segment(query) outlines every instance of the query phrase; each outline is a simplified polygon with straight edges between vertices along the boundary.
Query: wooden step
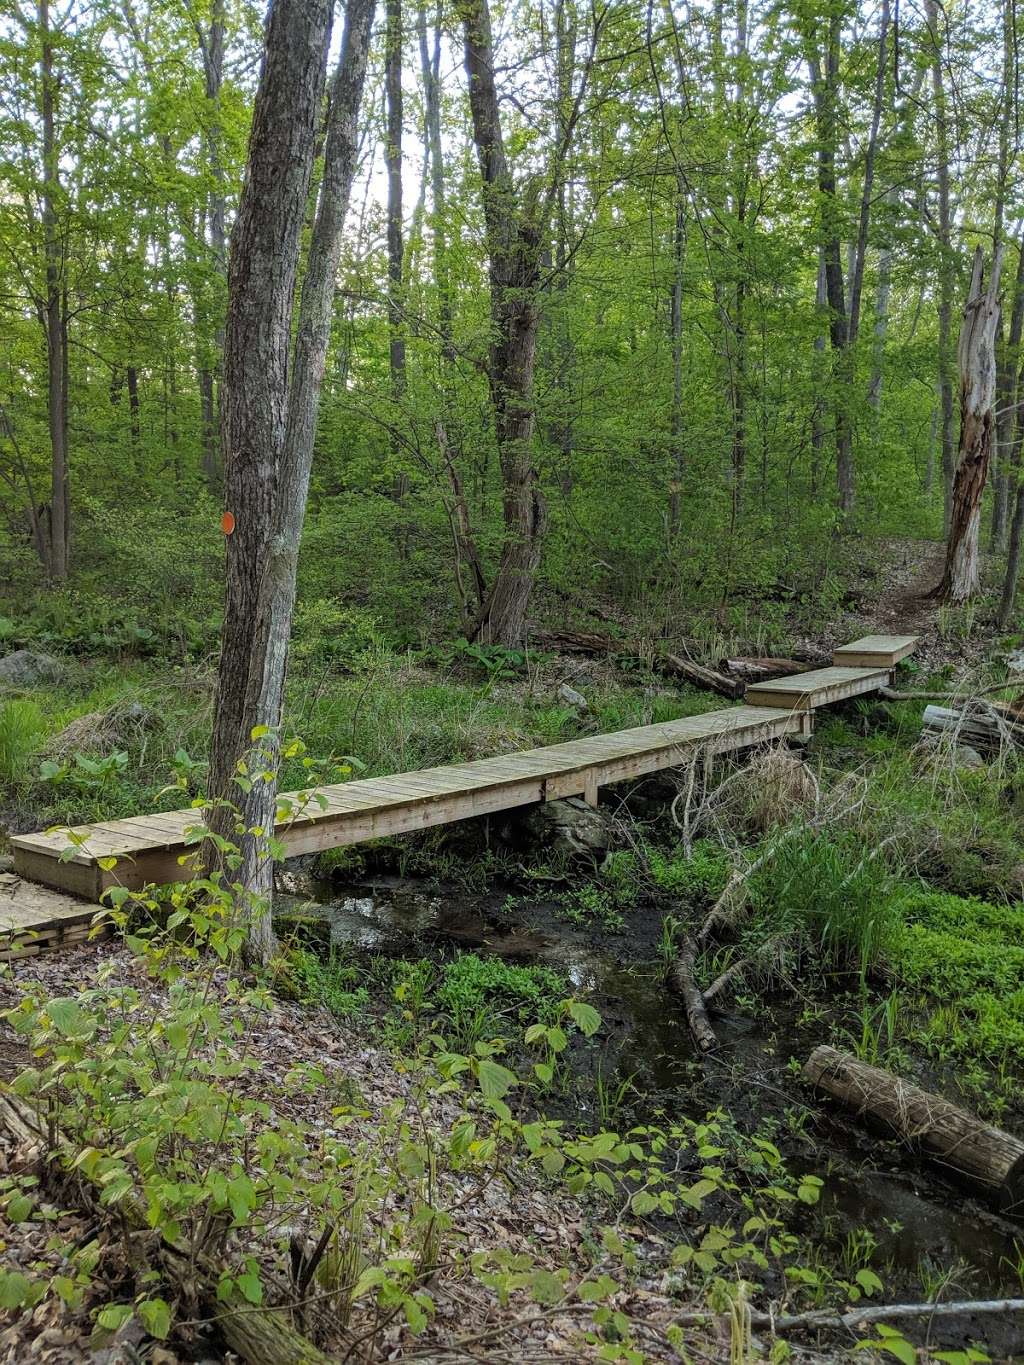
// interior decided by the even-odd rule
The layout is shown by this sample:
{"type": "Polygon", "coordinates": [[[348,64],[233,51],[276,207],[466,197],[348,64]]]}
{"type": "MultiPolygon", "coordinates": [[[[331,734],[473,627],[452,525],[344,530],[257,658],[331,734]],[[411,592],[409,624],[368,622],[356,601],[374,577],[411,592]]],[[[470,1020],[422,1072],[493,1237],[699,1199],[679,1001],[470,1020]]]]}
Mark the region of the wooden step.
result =
{"type": "Polygon", "coordinates": [[[915,651],[919,637],[914,635],[895,636],[883,635],[868,635],[841,647],[833,651],[833,664],[838,666],[861,667],[892,667],[915,651]]]}
{"type": "Polygon", "coordinates": [[[889,681],[889,668],[849,667],[832,666],[793,676],[753,685],[746,689],[745,700],[748,705],[782,709],[790,708],[800,711],[810,711],[822,706],[875,691],[889,681]]]}

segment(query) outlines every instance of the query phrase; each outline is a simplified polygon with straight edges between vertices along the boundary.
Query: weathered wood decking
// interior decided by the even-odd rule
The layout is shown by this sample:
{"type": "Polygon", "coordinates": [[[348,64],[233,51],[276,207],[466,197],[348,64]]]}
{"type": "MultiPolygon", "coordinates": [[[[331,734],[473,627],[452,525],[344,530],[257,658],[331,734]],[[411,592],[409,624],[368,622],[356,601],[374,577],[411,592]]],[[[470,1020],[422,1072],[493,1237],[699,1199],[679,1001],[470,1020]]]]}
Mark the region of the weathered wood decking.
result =
{"type": "MultiPolygon", "coordinates": [[[[596,805],[598,788],[682,764],[688,751],[725,752],[809,731],[813,708],[876,690],[889,680],[891,667],[914,646],[910,637],[870,637],[846,648],[873,655],[872,667],[834,666],[747,688],[746,704],[681,719],[470,762],[322,787],[312,793],[288,793],[290,809],[277,828],[289,856],[324,850],[568,796],[581,796],[596,805]]],[[[12,837],[16,873],[22,878],[96,902],[112,884],[137,889],[146,884],[182,880],[193,874],[203,833],[201,810],[187,809],[12,837]]],[[[30,927],[21,921],[6,926],[17,935],[30,927]]],[[[5,928],[0,902],[0,932],[5,928]]]]}

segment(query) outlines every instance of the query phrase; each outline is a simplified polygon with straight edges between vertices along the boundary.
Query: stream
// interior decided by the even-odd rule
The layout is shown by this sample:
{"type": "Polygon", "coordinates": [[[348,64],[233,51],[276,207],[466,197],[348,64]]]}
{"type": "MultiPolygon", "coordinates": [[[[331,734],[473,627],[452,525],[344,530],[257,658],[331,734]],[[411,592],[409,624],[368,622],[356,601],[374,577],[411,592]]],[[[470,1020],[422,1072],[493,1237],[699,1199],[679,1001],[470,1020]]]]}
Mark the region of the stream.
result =
{"type": "MultiPolygon", "coordinates": [[[[872,1138],[838,1112],[811,1099],[789,1064],[793,1057],[802,1063],[816,1044],[826,1040],[829,1021],[786,999],[768,1007],[760,998],[746,1015],[736,1007],[715,1019],[721,1047],[709,1058],[694,1049],[681,1007],[664,987],[664,965],[657,952],[659,914],[636,910],[625,933],[615,934],[563,922],[554,903],[499,887],[482,894],[382,875],[355,889],[286,870],[276,904],[283,910],[300,910],[328,921],[332,943],[352,953],[444,960],[457,951],[499,955],[518,964],[541,964],[559,970],[602,1013],[599,1047],[572,1052],[573,1066],[592,1078],[599,1063],[603,1082],[613,1088],[628,1078],[627,1100],[612,1126],[701,1117],[719,1107],[746,1129],[763,1122],[792,1170],[821,1175],[825,1185],[820,1203],[801,1220],[803,1228],[836,1259],[860,1255],[845,1274],[868,1262],[884,1281],[886,1296],[919,1299],[952,1266],[945,1298],[978,1298],[1022,1294],[1018,1265],[1024,1253],[1024,1228],[1000,1218],[893,1145],[872,1138]]],[[[592,1084],[579,1086],[567,1113],[599,1127],[592,1084]]],[[[1015,1349],[1004,1328],[989,1321],[984,1334],[991,1348],[1015,1349]]]]}

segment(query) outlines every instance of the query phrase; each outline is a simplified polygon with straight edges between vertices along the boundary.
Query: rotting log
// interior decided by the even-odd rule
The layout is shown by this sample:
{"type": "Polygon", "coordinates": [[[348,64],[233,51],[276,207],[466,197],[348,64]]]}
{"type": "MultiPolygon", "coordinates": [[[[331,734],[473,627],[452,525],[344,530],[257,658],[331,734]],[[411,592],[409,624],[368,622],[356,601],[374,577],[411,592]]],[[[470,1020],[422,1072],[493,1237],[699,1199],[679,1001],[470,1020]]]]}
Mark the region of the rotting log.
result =
{"type": "Polygon", "coordinates": [[[961,741],[996,746],[1014,739],[1015,722],[1009,717],[1005,717],[986,703],[975,707],[960,709],[930,705],[926,706],[922,718],[922,730],[926,733],[953,733],[961,741]]]}
{"type": "Polygon", "coordinates": [[[575,653],[601,655],[632,652],[633,647],[629,643],[601,633],[557,629],[536,632],[532,637],[534,642],[542,648],[564,653],[575,653]]]}
{"type": "Polygon", "coordinates": [[[680,676],[689,683],[703,690],[711,690],[730,699],[738,699],[744,695],[746,684],[742,679],[728,676],[722,673],[671,653],[666,653],[655,660],[655,666],[668,673],[680,676]]]}
{"type": "Polygon", "coordinates": [[[807,671],[807,665],[794,659],[770,657],[753,657],[743,656],[734,658],[724,658],[719,661],[719,670],[724,674],[731,674],[747,683],[770,681],[781,677],[790,676],[807,671]]]}
{"type": "Polygon", "coordinates": [[[816,1048],[803,1068],[803,1079],[813,1088],[831,1095],[852,1112],[910,1145],[993,1201],[1002,1213],[1024,1218],[1024,1141],[981,1120],[969,1112],[882,1069],[826,1045],[816,1048]]]}
{"type": "Polygon", "coordinates": [[[708,1052],[716,1048],[718,1041],[710,1022],[704,998],[695,978],[695,966],[697,951],[697,941],[693,938],[687,938],[682,942],[677,956],[669,969],[668,980],[670,985],[681,997],[692,1036],[702,1052],[708,1052]]]}
{"type": "MultiPolygon", "coordinates": [[[[331,1365],[331,1359],[293,1326],[286,1308],[255,1308],[235,1290],[225,1299],[218,1299],[219,1269],[200,1253],[194,1256],[187,1247],[164,1236],[159,1247],[159,1262],[167,1280],[186,1302],[198,1299],[201,1308],[216,1325],[231,1351],[249,1365],[331,1365]]],[[[77,1152],[67,1136],[49,1128],[30,1106],[12,1093],[0,1094],[0,1126],[20,1142],[36,1144],[67,1168],[77,1152]]],[[[116,1216],[134,1230],[151,1231],[140,1196],[131,1191],[116,1204],[116,1216]]],[[[74,1187],[88,1214],[101,1223],[114,1216],[111,1209],[100,1204],[100,1190],[79,1171],[81,1178],[74,1187]]]]}

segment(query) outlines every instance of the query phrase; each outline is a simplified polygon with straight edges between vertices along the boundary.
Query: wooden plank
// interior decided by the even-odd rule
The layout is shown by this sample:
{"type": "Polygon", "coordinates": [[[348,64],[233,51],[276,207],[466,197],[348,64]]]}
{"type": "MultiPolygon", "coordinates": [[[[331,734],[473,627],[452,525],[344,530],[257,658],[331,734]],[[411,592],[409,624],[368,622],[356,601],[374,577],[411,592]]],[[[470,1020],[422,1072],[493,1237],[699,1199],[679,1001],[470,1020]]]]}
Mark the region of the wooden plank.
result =
{"type": "Polygon", "coordinates": [[[915,651],[919,638],[915,635],[892,636],[884,635],[868,635],[836,649],[833,653],[833,663],[837,665],[856,666],[892,666],[915,651]]]}
{"type": "Polygon", "coordinates": [[[876,690],[888,681],[889,668],[859,668],[834,666],[794,677],[755,685],[747,689],[746,698],[748,704],[779,709],[787,707],[804,710],[815,708],[876,690]]]}

